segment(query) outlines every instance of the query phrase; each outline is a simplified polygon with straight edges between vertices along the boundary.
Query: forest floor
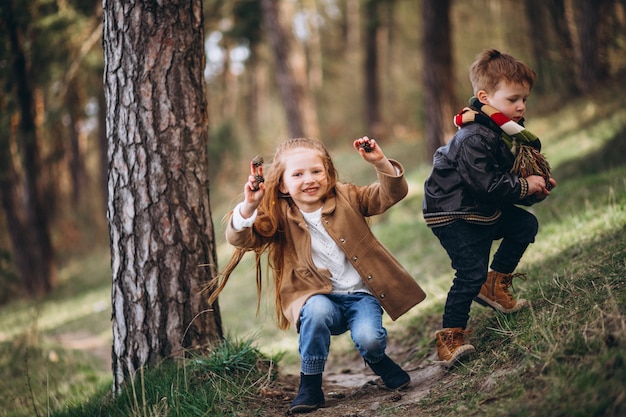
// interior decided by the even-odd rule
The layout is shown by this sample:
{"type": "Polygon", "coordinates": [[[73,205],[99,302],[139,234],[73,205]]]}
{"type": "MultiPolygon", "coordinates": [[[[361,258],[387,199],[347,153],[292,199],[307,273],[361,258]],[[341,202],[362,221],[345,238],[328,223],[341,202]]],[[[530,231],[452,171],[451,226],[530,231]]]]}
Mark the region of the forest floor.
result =
{"type": "MultiPolygon", "coordinates": [[[[415,404],[425,397],[438,385],[460,377],[437,363],[437,354],[434,348],[429,356],[418,361],[405,362],[404,358],[412,355],[401,346],[388,346],[387,353],[408,372],[412,380],[407,388],[397,391],[388,391],[379,377],[373,373],[358,356],[355,351],[354,355],[333,355],[329,358],[323,378],[323,388],[326,405],[305,415],[316,417],[373,417],[386,416],[415,417],[415,404]]],[[[257,401],[249,400],[250,417],[260,415],[273,417],[293,415],[287,411],[299,388],[299,375],[293,374],[291,370],[279,372],[277,378],[268,386],[262,389],[257,401]]],[[[82,350],[101,359],[105,365],[110,365],[111,357],[111,349],[110,342],[88,332],[66,332],[57,336],[56,341],[67,349],[82,350]]],[[[237,417],[249,417],[239,413],[237,417]]]]}
{"type": "MultiPolygon", "coordinates": [[[[390,391],[386,389],[380,378],[376,375],[360,361],[341,364],[337,363],[327,368],[323,380],[323,387],[326,402],[325,406],[308,414],[312,416],[337,417],[374,417],[391,415],[405,417],[414,417],[416,411],[414,407],[416,403],[430,393],[433,388],[447,379],[456,378],[453,374],[447,372],[445,368],[433,362],[436,358],[436,353],[416,366],[404,367],[411,377],[411,384],[406,388],[399,391],[390,391]]],[[[269,416],[291,415],[288,411],[289,405],[297,393],[299,382],[299,376],[287,374],[279,376],[276,382],[266,391],[264,400],[260,404],[269,416]]]]}

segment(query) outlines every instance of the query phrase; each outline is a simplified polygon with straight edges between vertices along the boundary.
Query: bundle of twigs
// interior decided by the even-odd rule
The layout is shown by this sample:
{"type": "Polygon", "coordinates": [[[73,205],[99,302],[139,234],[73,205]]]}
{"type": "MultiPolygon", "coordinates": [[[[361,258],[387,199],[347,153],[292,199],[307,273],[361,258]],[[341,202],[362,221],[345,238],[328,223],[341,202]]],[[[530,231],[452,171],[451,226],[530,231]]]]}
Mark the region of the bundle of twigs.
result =
{"type": "Polygon", "coordinates": [[[511,172],[521,177],[525,178],[532,175],[541,175],[545,180],[547,189],[550,190],[551,186],[550,180],[551,176],[551,169],[549,163],[543,154],[533,146],[523,144],[515,147],[516,157],[511,172]]]}

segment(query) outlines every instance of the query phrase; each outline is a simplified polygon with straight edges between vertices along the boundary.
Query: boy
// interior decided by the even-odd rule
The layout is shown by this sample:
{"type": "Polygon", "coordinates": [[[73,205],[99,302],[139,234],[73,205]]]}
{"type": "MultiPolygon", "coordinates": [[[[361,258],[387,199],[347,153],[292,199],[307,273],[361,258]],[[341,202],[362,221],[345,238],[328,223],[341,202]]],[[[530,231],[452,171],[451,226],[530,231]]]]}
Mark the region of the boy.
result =
{"type": "Polygon", "coordinates": [[[456,271],[455,278],[447,296],[443,318],[443,329],[435,333],[439,359],[446,368],[476,349],[466,341],[466,329],[472,300],[505,313],[515,312],[527,305],[526,299],[515,300],[508,290],[517,274],[513,273],[528,245],[533,242],[538,229],[538,222],[534,215],[515,204],[530,205],[546,198],[556,183],[552,178],[534,175],[523,178],[510,172],[515,160],[517,136],[509,133],[505,126],[528,134],[533,140],[525,144],[540,149],[540,141],[522,127],[527,100],[537,74],[524,63],[492,48],[479,54],[470,68],[470,78],[475,96],[470,101],[470,106],[454,118],[459,130],[446,146],[439,148],[434,155],[432,172],[425,182],[423,212],[426,222],[447,252],[456,271]],[[502,239],[490,265],[489,260],[492,241],[502,239]]]}

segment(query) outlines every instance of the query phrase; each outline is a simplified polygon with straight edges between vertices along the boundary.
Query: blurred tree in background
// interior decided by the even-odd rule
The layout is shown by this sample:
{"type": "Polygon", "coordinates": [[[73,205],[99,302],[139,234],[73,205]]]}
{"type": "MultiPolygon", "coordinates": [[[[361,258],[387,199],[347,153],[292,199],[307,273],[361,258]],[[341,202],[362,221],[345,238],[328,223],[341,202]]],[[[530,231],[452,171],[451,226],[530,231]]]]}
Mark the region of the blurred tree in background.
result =
{"type": "MultiPolygon", "coordinates": [[[[85,58],[100,37],[101,31],[99,9],[96,2],[81,1],[56,3],[49,1],[37,1],[29,2],[9,0],[0,4],[0,78],[2,85],[0,121],[0,191],[4,221],[0,226],[0,246],[11,244],[16,273],[11,275],[20,277],[24,292],[30,296],[42,296],[54,287],[56,271],[56,261],[52,226],[57,223],[59,210],[75,209],[86,186],[84,148],[87,133],[82,129],[86,120],[85,109],[91,96],[101,89],[101,74],[90,79],[85,58]]],[[[0,288],[4,287],[0,270],[0,288]]]]}
{"type": "MultiPolygon", "coordinates": [[[[107,194],[108,151],[113,165],[131,157],[110,148],[104,126],[107,119],[114,143],[133,140],[138,155],[153,155],[151,146],[175,146],[183,137],[160,128],[172,122],[171,116],[159,111],[159,99],[175,101],[177,117],[190,117],[198,110],[181,103],[203,104],[197,94],[205,96],[208,119],[198,123],[210,133],[205,153],[198,153],[196,163],[207,159],[214,198],[220,203],[240,191],[240,182],[251,155],[271,152],[275,144],[292,135],[318,136],[331,148],[366,134],[384,142],[399,141],[420,144],[423,152],[405,157],[428,161],[434,148],[448,139],[452,113],[464,106],[472,92],[466,69],[482,49],[494,47],[527,61],[540,75],[531,99],[530,112],[551,110],[564,100],[592,91],[599,82],[626,77],[626,1],[622,0],[470,0],[466,1],[346,0],[204,0],[204,50],[194,43],[192,48],[171,33],[158,32],[158,21],[146,40],[160,33],[160,42],[171,46],[173,56],[181,57],[169,71],[192,71],[200,58],[206,58],[203,84],[190,87],[183,83],[160,90],[110,90],[107,102],[103,91],[102,4],[99,0],[4,0],[0,5],[0,130],[0,292],[6,301],[13,295],[43,295],[54,287],[56,265],[81,250],[106,242],[106,203],[120,197],[107,194]],[[154,119],[132,137],[124,137],[127,121],[144,122],[147,116],[154,119]],[[119,119],[111,106],[113,97],[127,108],[119,119]],[[153,94],[151,112],[141,105],[143,94],[153,94]]],[[[183,149],[169,149],[158,162],[167,175],[156,184],[162,185],[176,176],[192,175],[189,166],[175,164],[184,155],[183,149]]],[[[183,233],[174,237],[177,250],[201,253],[205,263],[213,262],[205,240],[192,247],[193,236],[183,233]]],[[[150,169],[153,158],[133,161],[146,178],[134,176],[129,198],[140,198],[132,193],[147,192],[142,182],[154,177],[150,169]]],[[[149,44],[124,49],[120,61],[138,64],[149,44]]],[[[167,16],[178,14],[177,24],[191,18],[188,5],[172,3],[167,16]]],[[[156,3],[120,2],[119,14],[131,6],[146,6],[146,14],[158,16],[156,3]]],[[[155,61],[152,71],[134,80],[138,88],[158,81],[149,77],[164,69],[155,61]]],[[[181,282],[188,278],[189,267],[178,260],[170,272],[181,282]]],[[[187,205],[207,191],[187,189],[184,194],[187,205]]],[[[162,233],[165,225],[150,224],[151,233],[162,233]]],[[[179,204],[173,195],[163,194],[168,204],[179,204]]],[[[108,89],[117,81],[109,67],[108,89]]],[[[113,252],[127,246],[114,239],[113,252]]],[[[141,235],[146,230],[133,229],[124,233],[141,235]]],[[[185,233],[197,234],[208,222],[185,233]]],[[[114,203],[112,215],[123,217],[114,203]]],[[[185,287],[183,298],[193,289],[185,287]]]]}
{"type": "Polygon", "coordinates": [[[429,65],[424,65],[423,72],[423,92],[426,105],[424,109],[425,122],[425,138],[427,155],[431,155],[450,137],[454,134],[454,127],[450,122],[450,115],[455,113],[458,108],[455,89],[452,82],[454,69],[452,50],[450,12],[450,0],[424,0],[422,13],[423,21],[423,31],[424,35],[422,45],[423,61],[429,65]]]}

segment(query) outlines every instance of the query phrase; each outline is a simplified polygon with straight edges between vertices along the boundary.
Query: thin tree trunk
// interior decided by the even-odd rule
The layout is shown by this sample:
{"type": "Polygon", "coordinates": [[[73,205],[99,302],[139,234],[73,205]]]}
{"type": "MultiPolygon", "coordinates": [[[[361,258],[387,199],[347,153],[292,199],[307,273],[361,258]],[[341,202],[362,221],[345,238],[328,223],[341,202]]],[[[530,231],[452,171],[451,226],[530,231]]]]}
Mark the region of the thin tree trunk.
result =
{"type": "Polygon", "coordinates": [[[313,138],[319,138],[319,129],[314,95],[312,91],[312,83],[309,77],[310,67],[304,44],[294,36],[293,24],[296,12],[295,3],[290,1],[279,1],[280,8],[278,13],[280,26],[288,29],[283,32],[288,36],[285,40],[290,46],[288,57],[292,71],[294,81],[300,93],[299,105],[302,118],[305,136],[313,138]]]}
{"type": "Polygon", "coordinates": [[[308,72],[309,76],[309,87],[311,91],[316,91],[322,88],[323,82],[323,58],[321,40],[318,19],[319,13],[317,7],[317,0],[303,0],[307,14],[307,28],[309,35],[307,51],[309,56],[310,68],[308,72]]]}
{"type": "Polygon", "coordinates": [[[579,15],[578,25],[579,39],[580,44],[579,48],[580,52],[579,56],[580,78],[579,82],[582,91],[588,93],[594,90],[598,83],[606,79],[608,75],[608,64],[604,58],[606,43],[601,41],[601,32],[602,18],[604,17],[607,6],[607,0],[597,0],[592,2],[588,0],[577,0],[576,2],[579,15]]]}
{"type": "Polygon", "coordinates": [[[579,92],[580,89],[577,82],[577,76],[576,55],[571,32],[568,23],[566,4],[564,0],[549,0],[544,4],[548,8],[551,24],[556,34],[560,60],[559,71],[559,78],[563,85],[563,89],[573,95],[579,92]]]}
{"type": "Polygon", "coordinates": [[[80,136],[78,124],[81,118],[80,109],[84,104],[77,93],[80,86],[76,85],[75,79],[73,80],[70,89],[65,97],[69,116],[68,132],[70,153],[69,158],[69,169],[72,185],[72,202],[75,209],[79,205],[82,194],[83,188],[86,183],[86,173],[84,165],[83,154],[80,144],[80,136]]]}
{"type": "Polygon", "coordinates": [[[437,148],[448,141],[454,132],[451,119],[457,106],[454,92],[452,51],[451,38],[451,24],[449,15],[450,7],[450,0],[423,0],[423,28],[424,32],[423,45],[423,82],[425,103],[424,107],[425,119],[427,155],[433,155],[437,148]]]}
{"type": "MultiPolygon", "coordinates": [[[[16,95],[19,111],[19,124],[15,132],[18,144],[18,151],[21,158],[22,177],[21,182],[17,170],[10,167],[4,168],[13,173],[5,181],[2,192],[13,194],[6,196],[5,209],[16,211],[8,214],[6,216],[21,223],[10,228],[10,233],[17,264],[27,293],[32,296],[39,296],[50,292],[55,282],[55,259],[49,229],[48,216],[43,203],[41,180],[41,172],[42,166],[36,122],[36,112],[34,102],[34,92],[29,82],[30,74],[24,49],[14,13],[12,0],[6,0],[5,4],[0,10],[2,14],[0,18],[4,21],[8,35],[12,58],[12,66],[16,95]],[[22,202],[19,207],[16,205],[18,201],[22,202]]],[[[9,152],[8,147],[0,152],[9,152]]],[[[2,159],[11,158],[9,154],[2,159]]]]}
{"type": "Polygon", "coordinates": [[[245,102],[245,108],[246,120],[249,134],[249,138],[246,144],[258,149],[260,135],[259,122],[259,111],[258,111],[260,100],[261,68],[261,63],[258,56],[258,48],[256,45],[252,48],[249,60],[249,71],[247,71],[247,96],[245,102]]]}
{"type": "Polygon", "coordinates": [[[277,82],[285,111],[287,120],[289,135],[293,137],[307,136],[312,137],[317,136],[317,127],[312,120],[315,115],[311,113],[310,104],[306,102],[306,90],[307,83],[302,80],[302,69],[306,79],[306,67],[294,61],[293,53],[293,40],[282,24],[279,8],[281,2],[277,0],[261,0],[265,27],[271,48],[274,54],[275,60],[277,82]],[[294,69],[294,63],[298,65],[294,69]]]}
{"type": "Polygon", "coordinates": [[[364,64],[365,114],[369,135],[379,138],[383,131],[380,107],[380,89],[378,65],[378,34],[380,25],[379,6],[379,0],[366,0],[364,9],[365,19],[365,57],[364,64]]]}
{"type": "Polygon", "coordinates": [[[116,392],[127,378],[146,365],[157,365],[161,359],[184,355],[186,351],[201,348],[223,337],[218,305],[209,306],[202,290],[217,273],[214,233],[210,210],[207,156],[208,121],[204,69],[203,17],[201,0],[164,2],[160,5],[150,1],[138,1],[130,8],[123,2],[104,0],[105,91],[107,106],[107,133],[109,150],[108,209],[112,263],[113,376],[116,392]]]}

